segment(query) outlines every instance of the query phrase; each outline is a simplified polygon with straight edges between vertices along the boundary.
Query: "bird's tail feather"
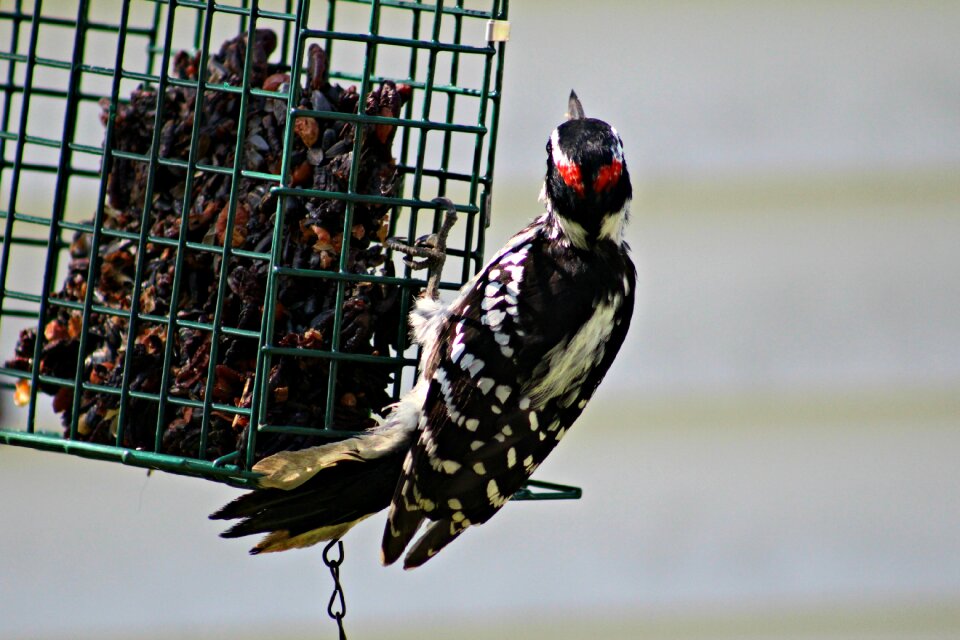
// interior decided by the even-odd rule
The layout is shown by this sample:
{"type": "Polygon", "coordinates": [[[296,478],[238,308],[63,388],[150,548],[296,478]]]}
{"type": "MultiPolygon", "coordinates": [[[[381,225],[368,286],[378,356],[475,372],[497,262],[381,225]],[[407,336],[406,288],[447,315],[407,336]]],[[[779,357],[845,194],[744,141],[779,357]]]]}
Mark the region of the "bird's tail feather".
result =
{"type": "Polygon", "coordinates": [[[435,555],[443,548],[459,536],[466,529],[447,519],[442,519],[431,523],[428,528],[420,537],[409,551],[404,559],[404,569],[412,569],[420,566],[435,555]]]}
{"type": "Polygon", "coordinates": [[[211,519],[241,519],[238,523],[222,533],[221,537],[232,538],[261,533],[268,534],[250,553],[260,553],[307,546],[341,536],[359,521],[389,505],[394,493],[412,432],[408,429],[389,428],[343,441],[299,451],[278,453],[258,463],[253,470],[266,474],[259,482],[260,488],[239,497],[211,515],[211,519]]]}
{"type": "Polygon", "coordinates": [[[392,564],[402,555],[405,548],[416,534],[426,516],[417,503],[408,501],[405,497],[398,493],[398,500],[394,502],[388,515],[383,536],[381,550],[381,563],[386,566],[392,564]]]}

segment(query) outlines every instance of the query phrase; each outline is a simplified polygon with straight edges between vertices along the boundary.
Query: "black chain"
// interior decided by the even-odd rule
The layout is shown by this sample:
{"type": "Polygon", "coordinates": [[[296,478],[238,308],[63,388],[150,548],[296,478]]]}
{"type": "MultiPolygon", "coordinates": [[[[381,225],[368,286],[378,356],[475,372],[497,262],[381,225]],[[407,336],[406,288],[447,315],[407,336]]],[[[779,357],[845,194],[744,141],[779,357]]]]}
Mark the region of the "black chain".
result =
{"type": "Polygon", "coordinates": [[[344,559],[344,547],[342,541],[338,539],[334,539],[324,548],[323,555],[324,562],[329,568],[334,583],[334,587],[327,608],[329,616],[335,620],[338,626],[340,640],[346,640],[346,636],[343,621],[346,614],[346,607],[343,589],[339,579],[340,569],[344,559]],[[338,558],[333,558],[330,553],[335,545],[338,550],[338,558]]]}

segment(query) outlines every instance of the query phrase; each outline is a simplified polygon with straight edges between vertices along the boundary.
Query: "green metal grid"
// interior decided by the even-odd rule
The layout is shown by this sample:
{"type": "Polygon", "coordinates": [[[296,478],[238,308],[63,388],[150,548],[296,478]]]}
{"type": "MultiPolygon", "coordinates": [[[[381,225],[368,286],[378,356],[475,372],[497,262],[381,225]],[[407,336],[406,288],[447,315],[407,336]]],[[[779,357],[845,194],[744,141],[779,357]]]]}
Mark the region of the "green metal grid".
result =
{"type": "MultiPolygon", "coordinates": [[[[345,284],[359,280],[402,287],[402,318],[406,317],[412,293],[425,283],[407,269],[399,277],[348,273],[347,264],[352,216],[358,202],[389,205],[390,232],[413,238],[436,229],[440,218],[430,200],[443,195],[453,200],[462,220],[448,243],[449,263],[440,287],[457,290],[482,264],[493,171],[505,43],[485,43],[483,33],[488,20],[506,20],[509,0],[455,0],[452,4],[399,0],[314,0],[183,0],[127,0],[118,8],[116,0],[0,0],[0,44],[0,86],[0,218],[3,222],[0,271],[0,359],[10,356],[19,330],[34,325],[37,335],[31,372],[0,367],[0,385],[11,390],[18,379],[31,381],[27,408],[3,417],[3,425],[24,421],[17,429],[0,428],[0,442],[67,453],[250,486],[257,434],[267,432],[340,438],[345,431],[331,429],[338,367],[344,360],[391,367],[394,399],[413,378],[417,355],[407,345],[406,320],[397,327],[400,349],[393,355],[361,355],[340,350],[345,284]],[[282,264],[283,215],[276,215],[270,252],[189,242],[186,238],[155,237],[144,222],[137,233],[104,227],[109,169],[116,159],[148,165],[146,204],[151,202],[158,166],[185,169],[187,194],[196,175],[219,173],[231,178],[225,238],[233,237],[241,178],[268,182],[282,212],[285,199],[340,199],[346,205],[338,272],[296,268],[282,264]],[[91,383],[85,375],[88,332],[82,331],[74,377],[45,376],[38,370],[45,322],[58,307],[79,311],[87,328],[92,312],[125,318],[127,353],[131,352],[138,322],[168,328],[160,390],[170,390],[172,330],[182,326],[212,334],[204,401],[132,390],[128,367],[119,387],[91,383]],[[291,186],[293,123],[300,117],[397,126],[393,150],[403,182],[397,197],[372,196],[356,192],[362,135],[355,135],[348,190],[333,192],[291,186]],[[170,311],[162,316],[139,309],[146,251],[138,251],[130,308],[124,311],[99,304],[88,285],[83,303],[53,296],[63,274],[62,256],[73,233],[88,235],[91,257],[109,239],[127,239],[142,248],[148,243],[177,249],[170,311]],[[225,266],[232,256],[267,262],[270,267],[259,332],[220,326],[228,275],[221,269],[214,315],[209,323],[178,318],[176,300],[186,251],[216,251],[225,266]],[[233,167],[205,165],[197,161],[200,118],[195,119],[186,160],[159,156],[165,88],[178,86],[195,89],[198,112],[208,91],[239,94],[241,105],[233,167]],[[240,33],[247,33],[244,78],[249,78],[255,29],[272,28],[280,39],[271,61],[291,61],[289,89],[280,94],[248,85],[229,86],[171,76],[171,57],[179,48],[200,52],[200,70],[219,43],[240,33]],[[386,79],[410,84],[413,96],[398,118],[298,108],[307,46],[321,42],[330,58],[329,79],[356,84],[361,98],[386,79]],[[337,282],[331,349],[293,349],[276,344],[277,289],[280,278],[322,278],[337,282]],[[268,423],[268,390],[265,378],[275,357],[320,358],[329,366],[325,424],[309,427],[268,423]],[[253,96],[285,100],[288,108],[279,174],[243,169],[247,106],[253,96]],[[220,335],[255,340],[258,346],[251,407],[244,408],[212,401],[220,335]],[[135,86],[155,86],[158,100],[149,153],[139,154],[114,149],[114,114],[135,86]],[[119,395],[116,444],[95,444],[78,438],[80,390],[119,395]],[[161,443],[166,405],[189,405],[203,413],[201,435],[196,457],[165,454],[161,443]],[[209,460],[206,441],[212,411],[243,416],[249,423],[247,449],[209,460]],[[129,410],[131,398],[157,402],[158,414],[152,451],[122,447],[124,431],[137,419],[129,410]],[[51,433],[38,391],[41,385],[73,388],[72,419],[65,433],[51,433]],[[20,274],[27,262],[43,265],[38,288],[31,289],[20,274]],[[105,98],[110,114],[104,135],[90,116],[105,98]]],[[[533,481],[516,499],[579,497],[579,489],[533,481]]],[[[185,225],[192,202],[184,197],[180,226],[185,225]]],[[[91,259],[87,282],[94,282],[96,261],[91,259]]]]}

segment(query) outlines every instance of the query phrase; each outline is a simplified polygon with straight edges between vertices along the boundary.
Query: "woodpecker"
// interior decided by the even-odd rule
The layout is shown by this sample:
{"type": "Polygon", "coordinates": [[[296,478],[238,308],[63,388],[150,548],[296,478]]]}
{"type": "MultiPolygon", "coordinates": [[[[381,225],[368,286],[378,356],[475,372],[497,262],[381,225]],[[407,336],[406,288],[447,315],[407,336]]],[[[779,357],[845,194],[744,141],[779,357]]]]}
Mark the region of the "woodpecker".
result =
{"type": "Polygon", "coordinates": [[[298,451],[278,453],[259,462],[253,470],[263,473],[256,490],[243,495],[210,516],[215,519],[242,519],[221,535],[228,538],[267,533],[250,553],[281,551],[339,538],[362,519],[389,507],[380,556],[386,566],[396,561],[405,551],[404,568],[420,566],[471,526],[485,523],[521,488],[580,415],[622,346],[633,312],[636,272],[622,235],[633,193],[619,133],[604,121],[586,117],[575,93],[571,92],[567,119],[552,132],[546,145],[546,174],[541,196],[546,211],[513,237],[447,305],[427,294],[419,299],[410,317],[412,334],[422,351],[416,385],[392,406],[380,426],[350,439],[298,451]],[[425,531],[409,546],[424,522],[425,531]]]}

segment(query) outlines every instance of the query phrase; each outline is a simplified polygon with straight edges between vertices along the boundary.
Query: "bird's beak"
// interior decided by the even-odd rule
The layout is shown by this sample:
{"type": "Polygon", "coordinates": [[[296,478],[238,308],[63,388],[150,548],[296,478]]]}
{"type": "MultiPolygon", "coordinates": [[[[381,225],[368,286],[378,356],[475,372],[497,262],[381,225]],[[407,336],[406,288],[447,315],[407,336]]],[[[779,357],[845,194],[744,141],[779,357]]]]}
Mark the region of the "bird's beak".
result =
{"type": "Polygon", "coordinates": [[[572,89],[569,98],[567,116],[567,120],[582,119],[586,117],[581,103],[575,92],[572,89]]]}

